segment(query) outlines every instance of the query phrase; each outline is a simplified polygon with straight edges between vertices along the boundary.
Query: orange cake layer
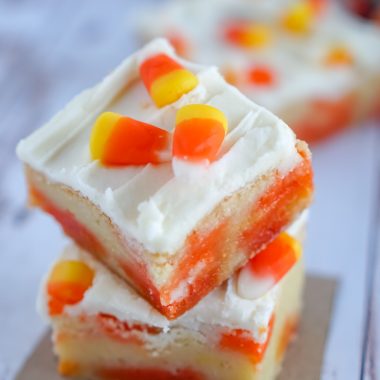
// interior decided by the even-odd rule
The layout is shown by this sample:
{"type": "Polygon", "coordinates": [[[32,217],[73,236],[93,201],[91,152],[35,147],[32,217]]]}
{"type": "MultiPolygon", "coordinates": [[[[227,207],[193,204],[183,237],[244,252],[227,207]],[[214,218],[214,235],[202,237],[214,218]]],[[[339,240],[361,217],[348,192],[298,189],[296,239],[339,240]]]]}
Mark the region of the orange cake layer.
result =
{"type": "Polygon", "coordinates": [[[287,114],[287,118],[293,129],[299,137],[308,141],[319,141],[340,131],[349,125],[354,121],[355,111],[355,107],[357,103],[357,95],[349,93],[351,94],[345,94],[342,98],[335,100],[318,99],[311,102],[306,107],[302,107],[301,115],[298,116],[296,111],[287,114]],[[292,122],[292,118],[296,120],[292,122]]]}

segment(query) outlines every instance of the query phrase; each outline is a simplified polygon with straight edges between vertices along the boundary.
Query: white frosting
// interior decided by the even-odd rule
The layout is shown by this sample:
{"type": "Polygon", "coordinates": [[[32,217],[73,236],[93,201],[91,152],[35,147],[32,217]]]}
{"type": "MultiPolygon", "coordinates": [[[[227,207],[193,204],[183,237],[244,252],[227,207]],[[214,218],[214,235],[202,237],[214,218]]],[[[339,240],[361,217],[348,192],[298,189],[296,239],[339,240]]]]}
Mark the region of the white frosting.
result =
{"type": "Polygon", "coordinates": [[[178,0],[170,2],[154,12],[148,11],[139,26],[142,35],[149,37],[160,35],[168,35],[176,33],[188,41],[189,48],[187,53],[192,59],[205,64],[215,64],[222,68],[233,69],[239,74],[260,63],[272,68],[278,79],[274,86],[262,87],[250,84],[245,78],[238,83],[239,88],[254,101],[276,113],[280,112],[295,104],[316,98],[335,99],[353,90],[368,72],[380,72],[380,31],[375,26],[363,22],[349,14],[333,1],[327,2],[325,10],[317,20],[310,35],[294,36],[282,29],[280,20],[286,9],[297,1],[294,0],[215,0],[206,2],[202,0],[182,1],[178,0]],[[248,20],[266,24],[272,29],[273,39],[267,47],[259,49],[246,49],[233,46],[225,41],[222,34],[224,27],[229,21],[248,20]],[[337,45],[345,45],[353,55],[355,63],[352,67],[327,67],[324,63],[325,58],[330,49],[337,45]]]}
{"type": "Polygon", "coordinates": [[[51,181],[65,184],[80,192],[103,210],[128,238],[132,237],[149,251],[173,254],[180,249],[188,235],[202,218],[210,212],[222,199],[276,168],[284,175],[296,165],[301,159],[295,147],[295,136],[287,126],[272,114],[250,101],[234,88],[225,83],[215,68],[207,68],[189,63],[179,59],[165,40],[155,40],[127,59],[97,86],[80,94],[62,111],[47,124],[18,144],[17,153],[22,160],[35,169],[45,174],[51,181]],[[187,103],[206,103],[221,109],[225,113],[229,123],[229,132],[222,147],[219,159],[208,166],[199,170],[176,163],[169,163],[136,167],[106,168],[91,160],[89,150],[89,137],[94,120],[103,111],[115,111],[139,120],[153,124],[169,131],[173,130],[176,110],[187,103]],[[160,51],[172,56],[197,75],[200,83],[194,90],[183,96],[176,102],[160,109],[155,106],[139,77],[138,70],[139,64],[146,58],[160,51]]]}
{"type": "Polygon", "coordinates": [[[369,71],[380,73],[380,31],[375,26],[356,17],[346,11],[335,2],[331,2],[325,15],[319,24],[317,24],[317,29],[312,44],[308,44],[308,50],[314,54],[314,58],[319,59],[317,52],[323,50],[323,46],[326,48],[339,44],[346,46],[353,55],[356,68],[360,69],[362,73],[369,71]]]}
{"type": "Polygon", "coordinates": [[[271,276],[263,277],[259,277],[255,275],[249,267],[244,267],[240,272],[238,277],[237,288],[239,295],[244,298],[252,300],[256,299],[262,296],[272,289],[275,283],[275,279],[271,276]]]}
{"type": "MultiPolygon", "coordinates": [[[[82,260],[95,271],[95,275],[92,287],[88,289],[81,303],[71,306],[66,306],[64,310],[69,315],[75,316],[82,315],[95,315],[99,313],[104,313],[112,315],[123,321],[134,323],[146,324],[168,330],[174,327],[181,327],[195,331],[202,330],[208,326],[245,329],[251,331],[257,341],[265,341],[267,327],[276,305],[277,298],[281,289],[281,281],[262,296],[254,300],[243,298],[236,289],[239,281],[239,274],[235,274],[224,284],[209,294],[187,313],[175,320],[169,321],[140,296],[135,291],[96,260],[88,253],[71,244],[62,254],[58,260],[82,260]]],[[[47,277],[42,284],[38,300],[38,310],[48,320],[47,305],[47,296],[45,292],[47,277]]],[[[301,218],[287,231],[297,238],[305,227],[306,217],[303,213],[301,218]]],[[[248,281],[246,286],[255,288],[256,284],[248,281]]]]}

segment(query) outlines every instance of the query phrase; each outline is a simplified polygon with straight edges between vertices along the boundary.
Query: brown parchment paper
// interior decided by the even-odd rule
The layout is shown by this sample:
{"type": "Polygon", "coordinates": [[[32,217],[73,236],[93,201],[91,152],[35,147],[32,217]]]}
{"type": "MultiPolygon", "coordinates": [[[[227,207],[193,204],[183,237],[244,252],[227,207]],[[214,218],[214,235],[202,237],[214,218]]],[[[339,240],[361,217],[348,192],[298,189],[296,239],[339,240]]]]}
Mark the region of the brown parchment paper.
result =
{"type": "Polygon", "coordinates": [[[326,340],[328,335],[333,306],[334,297],[337,285],[337,280],[319,277],[307,276],[304,300],[304,307],[298,336],[294,342],[288,348],[282,370],[277,380],[320,380],[326,340]]]}
{"type": "MultiPolygon", "coordinates": [[[[282,371],[277,380],[319,380],[322,366],[324,349],[329,327],[331,317],[333,301],[337,282],[332,279],[311,276],[307,276],[303,314],[298,337],[289,348],[287,352],[282,371]]],[[[48,331],[43,337],[27,360],[15,380],[65,380],[56,373],[56,360],[53,354],[50,339],[50,334],[48,331]]]]}

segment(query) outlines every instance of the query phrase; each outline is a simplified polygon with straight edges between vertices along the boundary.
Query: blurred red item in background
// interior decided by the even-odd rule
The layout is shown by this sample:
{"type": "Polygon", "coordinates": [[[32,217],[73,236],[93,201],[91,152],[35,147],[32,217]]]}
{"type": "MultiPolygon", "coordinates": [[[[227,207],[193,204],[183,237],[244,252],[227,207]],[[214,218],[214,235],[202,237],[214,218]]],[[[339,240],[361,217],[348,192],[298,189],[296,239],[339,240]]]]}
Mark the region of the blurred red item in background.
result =
{"type": "Polygon", "coordinates": [[[379,15],[380,9],[380,2],[377,0],[346,0],[346,2],[351,10],[352,10],[357,14],[365,18],[374,18],[379,15]]]}

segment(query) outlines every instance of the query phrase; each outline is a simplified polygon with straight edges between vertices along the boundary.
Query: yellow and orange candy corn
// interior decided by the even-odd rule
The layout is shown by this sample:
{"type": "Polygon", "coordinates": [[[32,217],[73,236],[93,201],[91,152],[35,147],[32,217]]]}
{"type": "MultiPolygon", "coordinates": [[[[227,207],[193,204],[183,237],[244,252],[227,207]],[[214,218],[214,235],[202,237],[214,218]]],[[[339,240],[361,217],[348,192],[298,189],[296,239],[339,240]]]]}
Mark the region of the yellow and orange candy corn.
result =
{"type": "Polygon", "coordinates": [[[251,259],[247,265],[256,278],[272,278],[276,283],[281,280],[286,273],[298,262],[302,255],[302,248],[300,243],[294,238],[287,233],[283,232],[262,251],[251,259]]]}
{"type": "Polygon", "coordinates": [[[49,296],[49,314],[53,316],[61,314],[63,309],[67,305],[73,305],[81,301],[85,293],[92,285],[94,275],[94,271],[88,266],[80,261],[69,260],[65,261],[61,261],[54,266],[50,274],[47,284],[47,293],[49,296]]]}
{"type": "Polygon", "coordinates": [[[353,64],[354,63],[354,59],[349,49],[343,45],[337,45],[332,48],[328,53],[325,59],[325,63],[330,66],[349,66],[353,64]]]}
{"type": "Polygon", "coordinates": [[[328,5],[328,0],[307,0],[309,4],[315,13],[315,14],[319,15],[323,13],[327,7],[328,5]]]}
{"type": "Polygon", "coordinates": [[[185,57],[189,56],[190,45],[188,39],[177,30],[170,31],[172,32],[167,33],[166,37],[174,48],[177,54],[178,54],[183,57],[185,57]]]}
{"type": "Polygon", "coordinates": [[[275,75],[273,71],[268,67],[263,65],[259,65],[250,69],[248,73],[248,81],[252,84],[259,86],[272,86],[275,82],[275,75]]]}
{"type": "Polygon", "coordinates": [[[105,165],[142,165],[150,163],[156,164],[162,162],[162,158],[160,154],[169,147],[170,136],[169,132],[149,124],[118,114],[110,112],[105,112],[98,117],[92,130],[90,141],[90,148],[92,159],[99,160],[105,165]]]}
{"type": "Polygon", "coordinates": [[[145,60],[140,67],[140,75],[155,104],[159,107],[163,107],[176,101],[181,97],[195,88],[198,84],[198,80],[195,75],[166,54],[159,54],[145,60]]]}
{"type": "Polygon", "coordinates": [[[317,14],[315,6],[311,2],[303,1],[299,1],[291,6],[284,14],[282,22],[285,29],[294,34],[303,35],[308,33],[311,29],[314,21],[317,14]]]}
{"type": "Polygon", "coordinates": [[[227,26],[224,32],[225,39],[229,42],[237,46],[245,48],[260,48],[264,47],[268,45],[272,39],[272,34],[270,28],[262,24],[248,23],[250,22],[240,21],[231,24],[227,26]]]}
{"type": "Polygon", "coordinates": [[[223,69],[222,68],[222,73],[225,80],[230,84],[236,86],[239,84],[239,72],[235,69],[231,67],[227,67],[223,69]]]}
{"type": "Polygon", "coordinates": [[[206,160],[210,162],[215,160],[227,132],[228,124],[226,117],[221,111],[211,106],[203,104],[193,104],[182,107],[177,113],[176,118],[176,125],[173,138],[173,156],[180,159],[192,161],[202,161],[206,160]]]}

